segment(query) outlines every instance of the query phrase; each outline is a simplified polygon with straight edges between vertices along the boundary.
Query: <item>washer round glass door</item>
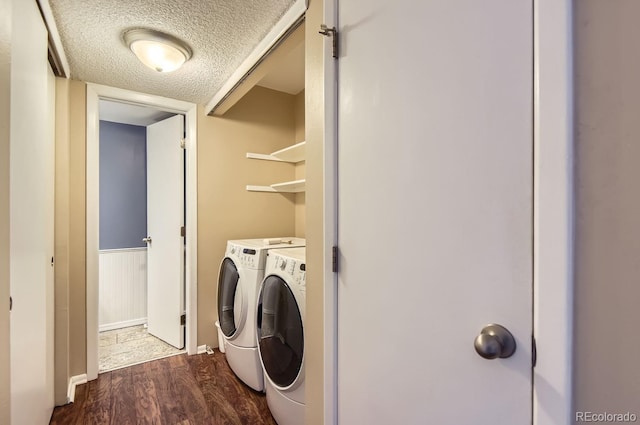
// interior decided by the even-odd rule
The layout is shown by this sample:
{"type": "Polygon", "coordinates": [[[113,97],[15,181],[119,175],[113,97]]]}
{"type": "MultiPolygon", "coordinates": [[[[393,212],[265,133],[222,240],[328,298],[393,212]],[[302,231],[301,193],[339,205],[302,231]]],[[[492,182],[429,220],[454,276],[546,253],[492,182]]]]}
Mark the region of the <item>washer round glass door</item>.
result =
{"type": "Polygon", "coordinates": [[[263,282],[258,301],[257,332],[261,361],[268,376],[275,385],[284,388],[294,383],[302,367],[304,347],[303,324],[299,308],[294,295],[290,288],[282,278],[271,274],[263,282]]]}
{"type": "Polygon", "coordinates": [[[218,290],[218,313],[220,326],[223,333],[227,338],[231,338],[236,334],[242,315],[242,292],[239,283],[240,275],[233,261],[226,257],[222,262],[219,275],[218,290]]]}

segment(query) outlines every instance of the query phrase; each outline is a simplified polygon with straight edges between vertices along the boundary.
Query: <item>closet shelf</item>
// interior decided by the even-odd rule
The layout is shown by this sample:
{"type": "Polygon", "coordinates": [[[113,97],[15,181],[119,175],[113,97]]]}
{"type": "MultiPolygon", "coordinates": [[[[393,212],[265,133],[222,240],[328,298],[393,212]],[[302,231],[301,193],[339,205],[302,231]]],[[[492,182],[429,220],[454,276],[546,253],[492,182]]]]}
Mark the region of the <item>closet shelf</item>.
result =
{"type": "Polygon", "coordinates": [[[246,187],[247,191],[265,192],[286,193],[297,193],[305,191],[305,187],[306,181],[305,179],[298,180],[292,181],[273,184],[269,186],[265,186],[247,185],[246,187]]]}
{"type": "Polygon", "coordinates": [[[303,141],[296,144],[274,152],[270,154],[249,153],[245,154],[247,158],[264,160],[295,163],[305,160],[305,149],[306,141],[303,141]]]}

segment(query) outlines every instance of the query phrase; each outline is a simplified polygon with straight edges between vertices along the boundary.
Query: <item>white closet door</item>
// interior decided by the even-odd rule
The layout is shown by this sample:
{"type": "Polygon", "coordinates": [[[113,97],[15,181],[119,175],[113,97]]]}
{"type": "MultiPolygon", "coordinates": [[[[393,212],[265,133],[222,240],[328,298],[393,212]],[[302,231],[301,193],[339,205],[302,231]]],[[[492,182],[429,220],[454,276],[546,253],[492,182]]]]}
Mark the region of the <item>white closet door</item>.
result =
{"type": "Polygon", "coordinates": [[[339,173],[339,242],[341,258],[338,288],[338,419],[340,424],[522,425],[531,423],[532,247],[532,151],[533,21],[531,0],[396,0],[339,0],[339,16],[342,51],[339,61],[339,173]],[[475,352],[474,341],[489,322],[502,325],[512,332],[518,346],[512,357],[486,361],[475,352]]]}
{"type": "Polygon", "coordinates": [[[10,285],[13,307],[10,320],[11,390],[11,423],[16,425],[31,424],[48,424],[53,408],[53,267],[51,263],[53,255],[54,136],[51,115],[53,88],[47,57],[47,33],[36,3],[32,1],[13,1],[13,36],[12,57],[10,163],[10,285]]]}

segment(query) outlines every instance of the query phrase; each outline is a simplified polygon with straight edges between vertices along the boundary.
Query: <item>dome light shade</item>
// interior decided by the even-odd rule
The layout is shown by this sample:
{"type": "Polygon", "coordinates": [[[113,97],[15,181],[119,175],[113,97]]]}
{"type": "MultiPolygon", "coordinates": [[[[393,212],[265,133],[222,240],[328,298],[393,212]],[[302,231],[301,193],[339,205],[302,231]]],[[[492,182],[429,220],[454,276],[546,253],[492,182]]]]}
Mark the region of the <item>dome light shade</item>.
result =
{"type": "Polygon", "coordinates": [[[143,64],[152,69],[159,72],[171,72],[181,67],[185,62],[191,58],[192,53],[190,48],[184,42],[172,36],[157,31],[145,29],[134,29],[125,32],[123,36],[126,43],[131,50],[143,64]]]}

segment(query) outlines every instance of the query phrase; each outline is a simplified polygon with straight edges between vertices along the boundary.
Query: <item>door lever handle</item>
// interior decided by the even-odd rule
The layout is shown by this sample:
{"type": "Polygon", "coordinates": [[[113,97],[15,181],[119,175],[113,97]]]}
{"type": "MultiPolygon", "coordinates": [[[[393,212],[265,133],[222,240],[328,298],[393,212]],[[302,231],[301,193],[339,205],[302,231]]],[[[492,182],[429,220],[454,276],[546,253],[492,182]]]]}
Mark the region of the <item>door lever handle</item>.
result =
{"type": "Polygon", "coordinates": [[[152,242],[152,238],[149,236],[148,236],[144,238],[143,237],[142,241],[149,244],[152,242]]]}

